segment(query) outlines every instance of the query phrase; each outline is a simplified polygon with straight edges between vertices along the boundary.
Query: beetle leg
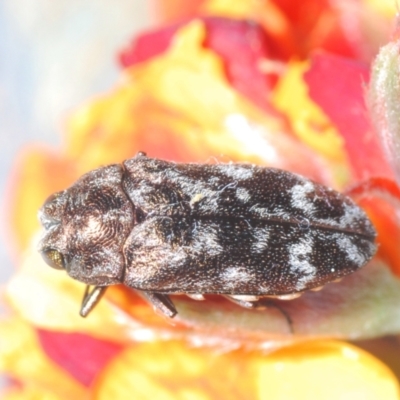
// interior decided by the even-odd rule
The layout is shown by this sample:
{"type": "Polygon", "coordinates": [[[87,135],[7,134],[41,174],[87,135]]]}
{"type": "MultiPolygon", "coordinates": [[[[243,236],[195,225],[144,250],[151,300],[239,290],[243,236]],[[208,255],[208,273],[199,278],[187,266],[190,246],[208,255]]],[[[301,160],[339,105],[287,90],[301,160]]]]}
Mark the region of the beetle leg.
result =
{"type": "Polygon", "coordinates": [[[159,293],[140,291],[143,296],[153,307],[155,311],[165,317],[172,318],[178,313],[174,305],[169,296],[164,294],[159,293]]]}
{"type": "Polygon", "coordinates": [[[93,309],[98,303],[105,292],[107,286],[95,286],[92,291],[90,291],[90,287],[91,286],[87,285],[85,291],[81,307],[80,314],[82,317],[86,317],[93,309]]]}

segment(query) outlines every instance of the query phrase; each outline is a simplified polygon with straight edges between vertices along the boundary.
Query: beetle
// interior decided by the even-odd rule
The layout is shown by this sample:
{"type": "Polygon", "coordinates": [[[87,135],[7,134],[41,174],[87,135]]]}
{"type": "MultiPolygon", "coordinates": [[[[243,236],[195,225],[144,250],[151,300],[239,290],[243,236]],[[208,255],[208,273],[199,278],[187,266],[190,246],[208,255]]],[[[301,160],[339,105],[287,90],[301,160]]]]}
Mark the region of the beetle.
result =
{"type": "Polygon", "coordinates": [[[291,299],[308,290],[317,288],[352,273],[367,263],[376,251],[376,232],[366,213],[347,196],[292,172],[248,164],[182,164],[151,158],[142,152],[122,163],[102,167],[85,174],[72,186],[49,197],[39,211],[39,218],[44,230],[38,249],[47,263],[53,268],[66,270],[69,275],[87,285],[80,313],[85,317],[95,306],[108,286],[122,283],[140,292],[158,312],[171,319],[177,312],[169,294],[185,294],[200,301],[206,293],[223,295],[242,306],[251,308],[259,305],[263,297],[275,297],[279,299],[291,299]]]}

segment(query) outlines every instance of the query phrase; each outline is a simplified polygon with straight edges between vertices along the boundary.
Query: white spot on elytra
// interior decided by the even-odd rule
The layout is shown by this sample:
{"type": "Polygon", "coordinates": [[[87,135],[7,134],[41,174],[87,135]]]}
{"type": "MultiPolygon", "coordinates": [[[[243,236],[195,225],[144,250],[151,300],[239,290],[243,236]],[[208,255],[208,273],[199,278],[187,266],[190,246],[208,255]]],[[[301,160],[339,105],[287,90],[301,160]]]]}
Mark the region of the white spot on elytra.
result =
{"type": "Polygon", "coordinates": [[[342,252],[346,254],[347,259],[356,265],[361,266],[365,263],[366,259],[364,255],[359,250],[358,246],[353,243],[349,236],[342,234],[336,234],[334,236],[339,247],[342,252]]]}
{"type": "Polygon", "coordinates": [[[191,245],[192,250],[196,253],[204,253],[211,256],[216,256],[222,253],[224,250],[218,240],[218,234],[217,229],[211,226],[204,226],[200,229],[196,230],[196,234],[191,245]]]}
{"type": "Polygon", "coordinates": [[[244,203],[246,203],[250,200],[251,196],[248,190],[244,188],[240,187],[236,189],[236,195],[237,199],[244,203]]]}
{"type": "Polygon", "coordinates": [[[230,267],[221,273],[220,279],[223,284],[227,289],[234,288],[239,285],[240,286],[243,282],[248,282],[253,279],[252,274],[244,267],[230,267]]]}
{"type": "Polygon", "coordinates": [[[352,226],[357,222],[361,220],[365,219],[365,215],[363,211],[358,207],[355,205],[343,203],[344,214],[343,215],[340,219],[340,227],[347,227],[352,226]]]}
{"type": "Polygon", "coordinates": [[[254,241],[251,248],[252,252],[259,254],[264,252],[267,249],[268,245],[268,241],[270,236],[270,232],[269,228],[254,228],[253,233],[254,241]]]}
{"type": "Polygon", "coordinates": [[[299,276],[299,278],[296,285],[296,289],[300,291],[306,288],[308,282],[312,281],[316,275],[317,269],[310,261],[310,256],[313,250],[313,241],[311,237],[304,236],[296,243],[288,246],[289,262],[290,268],[293,273],[299,276]]]}
{"type": "Polygon", "coordinates": [[[167,179],[175,182],[179,182],[182,191],[185,195],[190,197],[190,207],[201,201],[201,205],[204,212],[208,211],[212,213],[217,211],[219,207],[219,190],[215,190],[212,188],[213,182],[217,182],[217,180],[210,180],[205,182],[201,180],[197,179],[196,180],[183,175],[178,171],[172,169],[164,171],[164,174],[167,179]]]}
{"type": "Polygon", "coordinates": [[[273,218],[284,220],[290,220],[291,218],[291,214],[283,210],[279,207],[275,207],[271,210],[267,208],[263,207],[262,207],[258,204],[256,204],[249,208],[250,212],[261,218],[266,218],[264,219],[273,218]]]}
{"type": "Polygon", "coordinates": [[[249,166],[235,164],[231,163],[233,164],[223,164],[216,166],[216,168],[229,177],[234,179],[237,180],[246,180],[251,178],[254,174],[253,168],[255,168],[251,165],[247,165],[249,166]]]}
{"type": "Polygon", "coordinates": [[[307,195],[313,192],[315,188],[313,183],[309,181],[305,181],[304,183],[295,185],[291,188],[289,192],[291,196],[291,204],[293,207],[303,211],[307,216],[312,216],[315,209],[315,205],[311,199],[309,199],[307,195]]]}

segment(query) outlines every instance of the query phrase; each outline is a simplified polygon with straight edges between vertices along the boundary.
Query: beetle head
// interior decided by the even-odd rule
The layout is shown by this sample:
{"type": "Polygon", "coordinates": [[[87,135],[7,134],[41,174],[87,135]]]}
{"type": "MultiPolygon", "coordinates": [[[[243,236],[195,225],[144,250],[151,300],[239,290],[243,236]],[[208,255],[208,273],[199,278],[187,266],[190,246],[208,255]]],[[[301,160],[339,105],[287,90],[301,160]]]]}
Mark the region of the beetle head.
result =
{"type": "Polygon", "coordinates": [[[39,211],[39,219],[45,231],[39,245],[39,249],[45,261],[52,267],[58,269],[65,269],[71,277],[89,285],[106,286],[122,282],[125,266],[122,247],[132,228],[133,222],[133,206],[122,189],[121,185],[122,177],[122,167],[115,165],[94,170],[83,176],[71,187],[61,192],[56,193],[49,197],[39,211]]]}

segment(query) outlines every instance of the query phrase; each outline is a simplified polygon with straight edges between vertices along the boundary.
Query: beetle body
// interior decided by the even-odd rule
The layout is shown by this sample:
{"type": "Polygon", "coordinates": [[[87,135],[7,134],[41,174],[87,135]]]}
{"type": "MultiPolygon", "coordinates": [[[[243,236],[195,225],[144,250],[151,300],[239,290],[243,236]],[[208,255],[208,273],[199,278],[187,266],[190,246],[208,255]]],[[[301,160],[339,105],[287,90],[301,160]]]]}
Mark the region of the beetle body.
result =
{"type": "Polygon", "coordinates": [[[245,306],[254,306],[262,296],[289,296],[322,286],[355,271],[368,262],[375,252],[375,230],[364,212],[349,198],[331,189],[289,172],[246,164],[182,164],[153,159],[141,153],[122,164],[100,168],[85,175],[68,189],[53,196],[45,203],[40,212],[40,219],[46,231],[40,243],[40,250],[50,265],[66,269],[70,276],[87,284],[102,288],[112,284],[121,283],[138,290],[163,314],[172,317],[177,313],[167,294],[187,294],[200,300],[203,294],[218,294],[225,295],[245,306]]]}

